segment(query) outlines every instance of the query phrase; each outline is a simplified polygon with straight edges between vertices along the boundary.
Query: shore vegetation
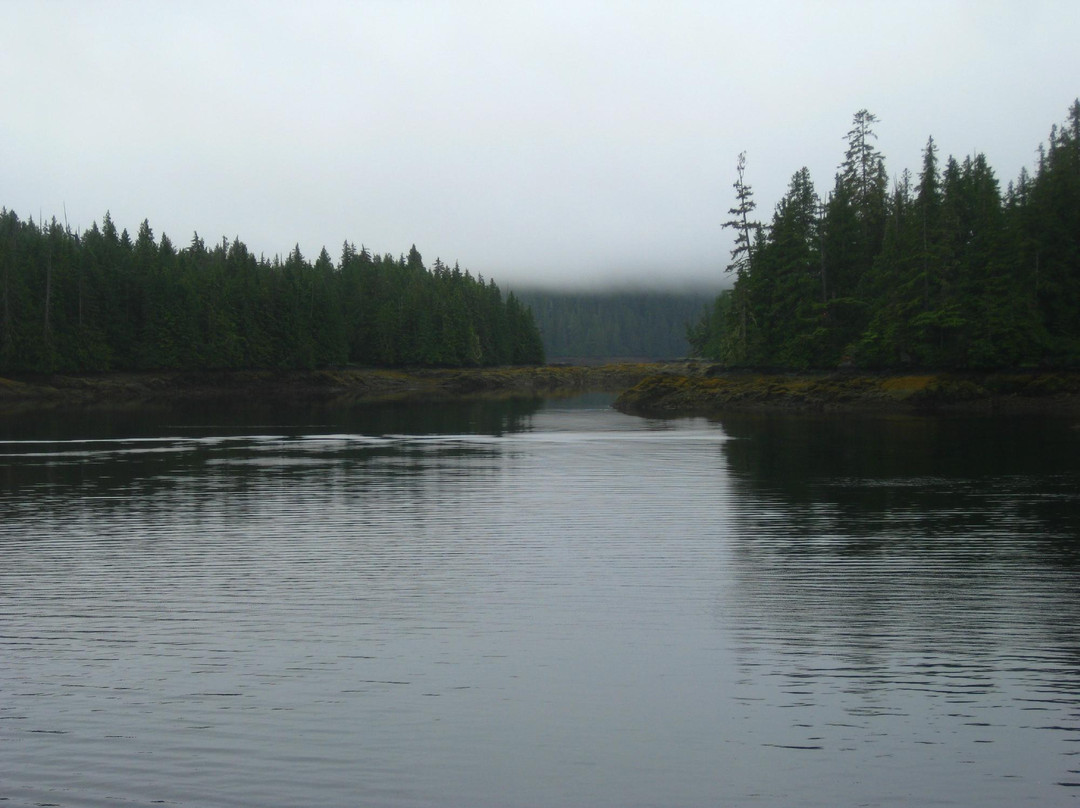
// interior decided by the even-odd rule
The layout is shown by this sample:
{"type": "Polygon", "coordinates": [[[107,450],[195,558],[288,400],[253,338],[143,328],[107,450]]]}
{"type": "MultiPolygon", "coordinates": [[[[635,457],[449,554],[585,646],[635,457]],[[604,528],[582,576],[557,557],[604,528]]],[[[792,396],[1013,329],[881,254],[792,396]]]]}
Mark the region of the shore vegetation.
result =
{"type": "Polygon", "coordinates": [[[855,114],[831,191],[821,196],[805,167],[796,172],[768,222],[757,221],[745,154],[738,157],[734,205],[724,226],[735,231],[735,244],[727,270],[735,282],[689,331],[694,353],[732,368],[783,369],[925,369],[950,370],[1080,366],[1080,99],[1071,105],[1065,123],[1051,127],[1048,142],[1039,148],[1034,174],[1025,169],[1003,189],[984,154],[942,158],[932,137],[927,140],[918,174],[905,170],[890,180],[883,155],[875,148],[877,117],[865,109],[855,114]]]}
{"type": "Polygon", "coordinates": [[[76,373],[110,371],[169,370],[311,369],[346,365],[464,367],[535,364],[544,362],[543,344],[530,310],[511,293],[504,295],[496,283],[436,260],[428,269],[414,245],[406,256],[376,255],[346,241],[336,263],[324,248],[312,262],[296,246],[285,259],[257,257],[237,238],[208,246],[196,233],[186,247],[177,248],[166,234],[157,239],[145,219],[134,237],[118,229],[109,215],[80,234],[57,222],[22,221],[12,210],[0,212],[0,373],[76,373]]]}

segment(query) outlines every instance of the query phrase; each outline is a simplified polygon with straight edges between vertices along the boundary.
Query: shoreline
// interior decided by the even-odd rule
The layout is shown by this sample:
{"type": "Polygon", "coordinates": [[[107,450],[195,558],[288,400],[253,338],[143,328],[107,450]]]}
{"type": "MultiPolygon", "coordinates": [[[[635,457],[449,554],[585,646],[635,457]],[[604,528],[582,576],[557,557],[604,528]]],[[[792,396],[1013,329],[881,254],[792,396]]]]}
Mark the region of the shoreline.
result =
{"type": "Polygon", "coordinates": [[[415,368],[411,369],[349,368],[302,371],[161,371],[0,377],[0,416],[38,409],[121,409],[219,403],[348,404],[393,401],[423,402],[479,399],[556,397],[591,392],[617,393],[615,408],[625,413],[646,416],[712,415],[733,411],[828,413],[1014,413],[1080,415],[1080,371],[945,372],[876,374],[852,372],[806,373],[732,371],[700,361],[595,364],[452,369],[415,368]]]}
{"type": "Polygon", "coordinates": [[[411,369],[351,368],[298,371],[156,371],[0,377],[0,414],[45,408],[56,409],[119,408],[206,403],[239,403],[255,399],[263,402],[341,404],[382,401],[426,401],[553,396],[590,392],[620,393],[651,376],[693,373],[692,363],[617,363],[595,366],[557,365],[456,369],[411,369]]]}
{"type": "Polygon", "coordinates": [[[646,416],[709,415],[734,411],[828,413],[991,414],[1047,414],[1080,415],[1080,372],[1066,371],[941,372],[876,374],[855,372],[811,373],[773,373],[730,371],[713,366],[696,375],[650,376],[622,393],[613,405],[622,412],[646,416]]]}

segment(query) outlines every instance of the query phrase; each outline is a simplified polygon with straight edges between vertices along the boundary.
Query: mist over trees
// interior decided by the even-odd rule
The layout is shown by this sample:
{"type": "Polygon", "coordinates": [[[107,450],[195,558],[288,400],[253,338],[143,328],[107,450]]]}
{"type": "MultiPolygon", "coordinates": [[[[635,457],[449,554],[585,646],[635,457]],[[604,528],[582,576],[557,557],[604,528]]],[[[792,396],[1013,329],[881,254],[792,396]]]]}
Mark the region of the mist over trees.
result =
{"type": "Polygon", "coordinates": [[[541,334],[546,356],[550,359],[582,360],[621,359],[673,359],[687,356],[690,349],[687,339],[687,326],[699,320],[703,312],[711,305],[715,292],[641,291],[619,290],[571,291],[519,289],[515,292],[531,310],[541,334]]]}
{"type": "Polygon", "coordinates": [[[346,241],[336,264],[324,248],[312,263],[296,247],[284,260],[256,258],[239,239],[208,246],[195,234],[188,246],[178,249],[165,234],[157,241],[145,220],[134,238],[118,230],[109,215],[79,235],[56,222],[21,221],[12,211],[0,210],[0,372],[58,372],[167,369],[305,369],[350,363],[375,366],[469,366],[543,363],[543,347],[530,311],[511,293],[505,299],[496,283],[437,260],[429,270],[414,245],[407,256],[375,255],[346,241]]]}
{"type": "Polygon", "coordinates": [[[734,276],[734,287],[720,295],[687,334],[696,354],[730,365],[785,368],[827,368],[848,365],[870,368],[997,368],[1029,365],[1068,366],[1080,365],[1080,101],[1075,101],[1063,126],[1052,126],[1047,144],[1040,146],[1034,176],[1025,170],[1003,190],[983,154],[942,160],[932,137],[927,141],[917,176],[905,170],[889,184],[883,155],[874,148],[876,117],[864,109],[855,114],[832,190],[821,199],[805,167],[796,172],[767,225],[753,219],[753,191],[745,180],[745,155],[738,156],[734,206],[725,225],[737,234],[727,271],[734,276]]]}

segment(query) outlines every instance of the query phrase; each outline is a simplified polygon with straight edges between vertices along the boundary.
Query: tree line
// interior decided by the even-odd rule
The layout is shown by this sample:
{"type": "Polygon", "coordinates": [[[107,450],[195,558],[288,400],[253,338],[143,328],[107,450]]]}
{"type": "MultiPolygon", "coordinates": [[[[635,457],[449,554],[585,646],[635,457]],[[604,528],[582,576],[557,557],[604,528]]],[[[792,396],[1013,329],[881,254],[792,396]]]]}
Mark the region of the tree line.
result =
{"type": "Polygon", "coordinates": [[[796,172],[767,225],[755,220],[753,192],[746,180],[745,154],[740,155],[736,165],[735,202],[724,225],[736,233],[728,270],[735,285],[721,294],[688,335],[696,354],[730,365],[787,368],[827,368],[848,365],[871,368],[997,368],[1035,365],[1072,367],[1080,363],[1080,99],[1071,105],[1066,123],[1052,126],[1048,143],[1039,147],[1034,175],[1025,170],[1003,190],[983,154],[942,161],[932,137],[925,146],[921,169],[915,177],[907,169],[890,184],[883,155],[874,147],[876,117],[865,109],[856,113],[846,138],[847,148],[830,193],[821,199],[805,167],[796,172]]]}
{"type": "Polygon", "coordinates": [[[284,260],[256,258],[238,238],[208,247],[196,233],[187,247],[177,249],[165,234],[157,241],[145,219],[134,238],[116,228],[109,214],[80,234],[56,222],[23,221],[6,209],[0,212],[0,372],[61,372],[166,369],[304,369],[352,363],[369,366],[476,366],[543,363],[543,346],[531,312],[511,293],[504,298],[497,284],[437,260],[429,270],[414,245],[406,256],[375,255],[346,241],[336,265],[324,247],[312,263],[295,247],[284,260]]]}
{"type": "Polygon", "coordinates": [[[550,358],[595,360],[620,358],[663,359],[681,358],[688,355],[687,325],[698,320],[703,312],[712,302],[715,292],[634,291],[630,290],[564,291],[541,289],[516,289],[517,296],[530,307],[541,333],[546,356],[550,358]]]}

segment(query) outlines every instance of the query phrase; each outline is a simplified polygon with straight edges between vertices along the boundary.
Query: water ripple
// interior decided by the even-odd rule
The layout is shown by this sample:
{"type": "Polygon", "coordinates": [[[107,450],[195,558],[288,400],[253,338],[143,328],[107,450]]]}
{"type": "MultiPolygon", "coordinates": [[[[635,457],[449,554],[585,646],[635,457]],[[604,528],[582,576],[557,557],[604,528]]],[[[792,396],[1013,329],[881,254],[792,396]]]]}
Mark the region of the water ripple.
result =
{"type": "Polygon", "coordinates": [[[807,782],[819,804],[1060,805],[1073,797],[1080,730],[1080,608],[1075,557],[1077,477],[1041,447],[1040,467],[1015,448],[989,469],[984,455],[942,463],[923,423],[797,429],[788,422],[642,422],[605,409],[555,406],[530,413],[528,427],[482,434],[449,425],[440,433],[261,427],[252,434],[0,442],[4,488],[0,489],[0,731],[6,804],[109,805],[604,805],[809,804],[807,782]]]}

